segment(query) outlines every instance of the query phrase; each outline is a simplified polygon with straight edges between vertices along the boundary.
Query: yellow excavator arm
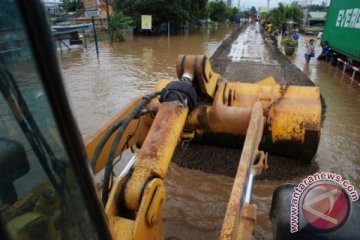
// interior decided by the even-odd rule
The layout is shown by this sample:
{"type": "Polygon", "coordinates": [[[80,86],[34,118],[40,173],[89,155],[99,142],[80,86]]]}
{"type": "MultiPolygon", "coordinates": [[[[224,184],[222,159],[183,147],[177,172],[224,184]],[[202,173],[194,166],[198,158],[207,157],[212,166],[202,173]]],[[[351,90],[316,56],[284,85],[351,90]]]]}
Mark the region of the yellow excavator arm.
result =
{"type": "MultiPolygon", "coordinates": [[[[304,161],[309,161],[315,153],[319,142],[321,115],[320,93],[318,87],[280,86],[271,76],[254,84],[226,81],[213,71],[210,62],[205,56],[181,55],[178,59],[176,69],[180,81],[159,80],[155,90],[161,97],[154,97],[146,106],[153,114],[144,114],[130,120],[121,139],[116,146],[116,156],[128,148],[139,149],[136,155],[136,162],[128,172],[117,177],[111,187],[109,197],[105,198],[105,209],[111,233],[114,239],[164,239],[162,212],[166,197],[164,179],[175,149],[182,140],[199,136],[206,132],[221,134],[227,133],[246,136],[234,183],[219,239],[251,239],[256,221],[256,205],[250,203],[251,191],[254,176],[261,174],[267,167],[267,154],[258,148],[265,133],[271,137],[268,144],[269,148],[280,154],[286,155],[283,146],[304,161]]],[[[115,118],[87,144],[88,159],[93,159],[97,147],[106,133],[114,124],[132,112],[141,99],[136,100],[125,110],[115,118]]],[[[108,155],[116,137],[114,132],[104,145],[93,166],[94,172],[98,172],[108,164],[108,155]]]]}

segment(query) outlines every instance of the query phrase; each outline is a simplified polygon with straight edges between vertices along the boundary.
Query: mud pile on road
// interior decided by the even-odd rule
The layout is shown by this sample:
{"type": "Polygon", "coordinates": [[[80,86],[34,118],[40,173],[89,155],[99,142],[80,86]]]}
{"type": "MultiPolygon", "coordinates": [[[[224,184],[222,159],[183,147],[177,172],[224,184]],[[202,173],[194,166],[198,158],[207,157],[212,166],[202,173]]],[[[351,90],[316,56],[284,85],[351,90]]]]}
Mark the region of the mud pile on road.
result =
{"type": "Polygon", "coordinates": [[[270,54],[269,58],[276,61],[279,64],[268,64],[249,62],[246,61],[242,62],[231,62],[228,57],[230,51],[233,43],[244,29],[245,28],[240,27],[234,31],[232,35],[227,38],[218,48],[210,59],[214,70],[222,75],[223,78],[230,81],[253,82],[260,80],[269,76],[273,76],[279,83],[283,84],[307,86],[314,86],[314,83],[299,69],[288,60],[286,56],[283,55],[277,46],[277,39],[268,33],[263,31],[262,34],[266,47],[270,54]]]}
{"type": "MultiPolygon", "coordinates": [[[[210,59],[214,70],[222,75],[223,78],[230,81],[255,82],[269,76],[273,76],[281,84],[309,86],[314,86],[314,83],[301,71],[286,58],[280,51],[277,46],[277,42],[275,38],[266,32],[262,32],[263,39],[267,50],[273,63],[269,64],[246,62],[232,62],[228,57],[233,43],[244,30],[244,27],[238,27],[219,47],[210,59]]],[[[234,177],[237,171],[237,168],[241,153],[241,144],[238,149],[221,147],[210,145],[201,145],[191,143],[187,150],[177,149],[172,161],[182,167],[199,170],[213,174],[219,174],[234,177]]],[[[268,157],[269,169],[262,176],[256,179],[268,179],[289,180],[298,177],[303,177],[315,172],[318,170],[318,165],[314,162],[307,164],[302,163],[297,160],[272,155],[268,157]]]]}

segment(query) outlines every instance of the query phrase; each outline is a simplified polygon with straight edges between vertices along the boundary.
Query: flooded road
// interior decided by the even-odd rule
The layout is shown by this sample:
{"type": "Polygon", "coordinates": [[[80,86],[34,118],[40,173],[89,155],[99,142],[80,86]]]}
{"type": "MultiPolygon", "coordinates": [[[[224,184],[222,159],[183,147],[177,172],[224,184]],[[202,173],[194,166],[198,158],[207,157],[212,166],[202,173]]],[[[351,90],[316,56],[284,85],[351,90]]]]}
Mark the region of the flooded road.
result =
{"type": "MultiPolygon", "coordinates": [[[[308,76],[314,83],[318,85],[326,104],[326,111],[325,118],[322,129],[320,143],[315,161],[319,164],[319,171],[330,171],[338,173],[355,184],[355,186],[360,187],[360,89],[359,82],[352,80],[350,75],[343,72],[341,67],[334,67],[324,61],[320,61],[315,58],[311,59],[309,65],[305,64],[304,53],[305,42],[309,41],[309,37],[302,36],[300,40],[300,45],[294,57],[289,59],[308,76]]],[[[321,52],[321,48],[317,45],[316,52],[317,57],[321,52]]],[[[315,44],[319,45],[319,41],[315,44]]]]}
{"type": "Polygon", "coordinates": [[[77,120],[84,139],[88,139],[104,124],[134,98],[143,94],[151,92],[154,88],[156,81],[160,78],[172,79],[176,77],[175,66],[178,55],[183,54],[204,54],[210,57],[225,37],[232,32],[232,25],[220,25],[198,30],[193,32],[175,36],[137,37],[130,34],[126,36],[127,41],[120,43],[110,44],[102,41],[99,46],[100,50],[99,60],[97,58],[93,44],[88,49],[76,50],[60,55],[60,60],[66,88],[77,120]]]}
{"type": "MultiPolygon", "coordinates": [[[[360,183],[360,128],[359,124],[360,118],[360,88],[358,82],[351,80],[350,75],[343,73],[341,68],[335,67],[324,61],[319,61],[315,58],[312,58],[309,64],[306,64],[304,56],[305,50],[305,45],[311,37],[302,35],[299,41],[299,45],[293,57],[287,58],[307,75],[314,83],[320,87],[320,91],[326,103],[326,108],[325,119],[322,125],[320,142],[316,156],[314,160],[318,167],[318,172],[328,171],[342,175],[344,179],[348,179],[359,191],[360,183]]],[[[312,173],[305,170],[300,176],[293,179],[289,179],[285,181],[271,180],[257,180],[254,189],[254,200],[258,207],[258,224],[255,235],[257,239],[272,239],[271,234],[272,229],[269,218],[269,211],[271,204],[271,199],[272,193],[277,186],[286,182],[298,184],[302,179],[312,173]]],[[[316,57],[321,53],[321,48],[317,39],[316,46],[316,57]]]]}
{"type": "MultiPolygon", "coordinates": [[[[188,34],[173,36],[169,39],[165,36],[149,37],[139,37],[128,35],[126,42],[111,45],[104,42],[100,43],[100,56],[97,60],[95,50],[92,46],[87,50],[82,50],[65,53],[60,57],[65,84],[76,119],[85,142],[108,121],[132,100],[137,96],[151,92],[159,78],[165,78],[172,79],[176,78],[175,66],[178,55],[183,54],[203,54],[210,57],[221,43],[232,32],[234,25],[221,25],[217,27],[202,28],[198,31],[188,34]]],[[[166,237],[176,237],[180,239],[216,239],[220,231],[233,181],[232,178],[216,175],[211,175],[197,171],[181,168],[171,163],[166,179],[167,201],[164,212],[166,237]]]]}
{"type": "MultiPolygon", "coordinates": [[[[204,29],[197,33],[190,35],[175,36],[170,38],[164,37],[129,37],[127,42],[113,45],[105,43],[100,43],[100,56],[97,60],[94,48],[67,53],[60,57],[63,68],[63,72],[72,106],[84,139],[88,139],[107,121],[124,107],[132,99],[138,95],[150,92],[158,78],[175,78],[175,62],[178,55],[187,53],[211,55],[220,43],[231,31],[231,26],[214,29],[204,29]]],[[[320,171],[331,171],[342,175],[356,186],[360,187],[360,124],[360,87],[339,69],[328,64],[312,59],[309,65],[305,64],[304,55],[304,47],[307,37],[302,36],[295,56],[291,59],[315,84],[319,85],[327,106],[326,115],[322,130],[320,143],[317,155],[315,159],[320,171]]],[[[221,177],[181,168],[171,164],[166,182],[168,196],[166,209],[164,214],[167,237],[175,236],[181,239],[216,239],[221,227],[223,217],[233,181],[230,177],[221,177]]],[[[269,219],[272,192],[277,186],[286,182],[298,183],[309,173],[304,170],[299,176],[293,179],[281,180],[256,180],[253,199],[258,206],[258,222],[255,239],[271,239],[271,225],[269,219]]],[[[252,57],[248,50],[238,45],[237,52],[242,52],[245,58],[252,57]]],[[[259,64],[268,59],[260,56],[255,56],[253,60],[259,64]]],[[[246,43],[244,35],[240,35],[237,43],[246,43]]],[[[269,64],[269,73],[274,69],[278,71],[276,66],[269,64]]],[[[321,51],[318,46],[316,52],[317,56],[321,51]]],[[[246,73],[241,76],[246,77],[252,73],[246,73]]],[[[249,36],[254,33],[245,32],[249,36]]]]}

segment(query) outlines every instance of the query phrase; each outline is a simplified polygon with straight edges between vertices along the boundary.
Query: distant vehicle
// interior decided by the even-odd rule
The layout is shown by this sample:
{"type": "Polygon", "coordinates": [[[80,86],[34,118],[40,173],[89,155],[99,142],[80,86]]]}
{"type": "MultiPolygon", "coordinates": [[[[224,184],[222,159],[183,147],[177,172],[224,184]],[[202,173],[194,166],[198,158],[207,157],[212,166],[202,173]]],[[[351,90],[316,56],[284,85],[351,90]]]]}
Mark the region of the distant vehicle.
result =
{"type": "Polygon", "coordinates": [[[360,13],[360,0],[333,0],[330,5],[323,35],[322,36],[322,41],[328,41],[331,51],[332,55],[335,55],[341,58],[347,62],[351,62],[359,67],[360,63],[360,25],[359,21],[360,13]]]}
{"type": "Polygon", "coordinates": [[[308,12],[305,17],[305,25],[304,30],[305,34],[313,35],[317,35],[319,32],[323,32],[324,27],[326,20],[327,12],[308,12]]]}

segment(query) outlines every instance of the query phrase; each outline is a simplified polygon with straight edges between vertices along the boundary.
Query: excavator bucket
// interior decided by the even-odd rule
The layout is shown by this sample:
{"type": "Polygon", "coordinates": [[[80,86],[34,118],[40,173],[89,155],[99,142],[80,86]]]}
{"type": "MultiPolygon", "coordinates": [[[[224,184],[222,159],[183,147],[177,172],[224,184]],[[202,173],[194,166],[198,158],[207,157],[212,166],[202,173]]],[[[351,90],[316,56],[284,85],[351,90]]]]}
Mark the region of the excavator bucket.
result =
{"type": "MultiPolygon", "coordinates": [[[[177,70],[178,74],[191,74],[192,68],[182,69],[191,61],[203,64],[203,68],[196,66],[194,82],[199,85],[201,93],[197,96],[211,98],[212,102],[203,104],[199,103],[193,111],[188,115],[187,128],[195,129],[197,133],[208,133],[240,135],[245,136],[248,128],[252,108],[257,101],[262,104],[264,116],[266,117],[266,124],[261,148],[268,152],[299,159],[306,162],[310,161],[316,152],[320,137],[321,113],[320,91],[318,87],[300,86],[290,86],[278,84],[274,78],[270,77],[260,80],[256,83],[250,83],[232,82],[220,79],[219,75],[213,72],[210,65],[209,60],[202,56],[180,56],[178,62],[177,70]]],[[[161,90],[166,84],[166,80],[161,80],[157,86],[157,90],[161,90]]]]}
{"type": "Polygon", "coordinates": [[[173,81],[162,79],[157,82],[155,94],[150,98],[137,99],[132,103],[87,144],[87,151],[91,161],[92,168],[96,173],[105,167],[105,178],[101,196],[105,205],[111,231],[114,239],[163,239],[162,205],[166,198],[164,181],[168,167],[178,143],[185,140],[206,138],[210,135],[233,135],[243,139],[242,151],[233,187],[219,239],[250,239],[256,222],[256,205],[250,203],[252,185],[254,177],[262,173],[267,167],[267,153],[274,153],[307,161],[311,160],[317,150],[320,134],[321,112],[320,92],[318,87],[311,87],[280,85],[272,76],[254,83],[229,82],[213,71],[210,62],[205,56],[181,55],[178,59],[176,69],[179,80],[173,81]],[[136,152],[136,162],[127,169],[132,169],[115,179],[110,190],[107,176],[111,173],[112,158],[128,148],[136,152]],[[119,126],[120,130],[116,131],[114,126],[119,126]]]}

